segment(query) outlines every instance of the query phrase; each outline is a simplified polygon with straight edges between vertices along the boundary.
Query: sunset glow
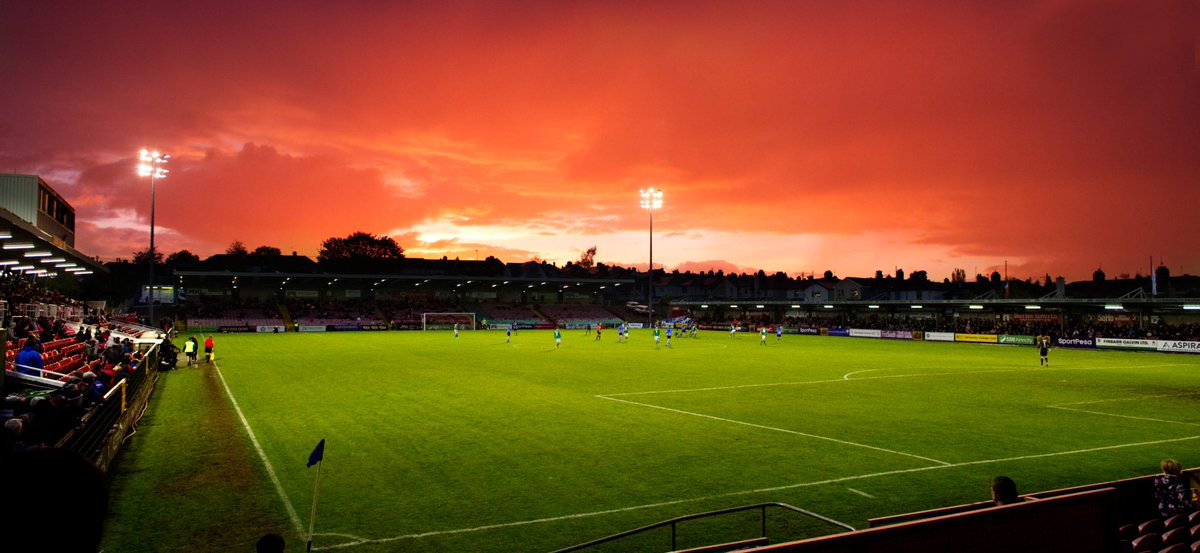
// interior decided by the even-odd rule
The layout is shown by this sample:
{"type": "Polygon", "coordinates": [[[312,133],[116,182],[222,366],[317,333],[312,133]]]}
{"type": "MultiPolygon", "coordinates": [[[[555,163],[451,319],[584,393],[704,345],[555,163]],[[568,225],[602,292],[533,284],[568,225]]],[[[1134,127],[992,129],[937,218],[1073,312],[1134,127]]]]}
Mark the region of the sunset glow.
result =
{"type": "Polygon", "coordinates": [[[1175,272],[1200,273],[1200,85],[1196,3],[1059,0],[1004,2],[301,2],[91,3],[6,2],[0,9],[0,58],[7,83],[0,91],[0,172],[39,174],[76,207],[78,250],[110,260],[147,248],[150,220],[149,180],[136,176],[140,148],[171,152],[170,177],[156,184],[156,246],[167,254],[184,248],[206,257],[236,241],[315,257],[322,239],[362,231],[394,237],[410,256],[524,261],[535,257],[563,264],[597,245],[597,262],[645,268],[648,235],[638,190],[661,188],[668,200],[654,215],[654,261],[669,270],[775,271],[860,276],[923,269],[939,281],[958,267],[973,275],[1005,266],[1018,278],[1147,272],[1160,259],[1175,272]]]}

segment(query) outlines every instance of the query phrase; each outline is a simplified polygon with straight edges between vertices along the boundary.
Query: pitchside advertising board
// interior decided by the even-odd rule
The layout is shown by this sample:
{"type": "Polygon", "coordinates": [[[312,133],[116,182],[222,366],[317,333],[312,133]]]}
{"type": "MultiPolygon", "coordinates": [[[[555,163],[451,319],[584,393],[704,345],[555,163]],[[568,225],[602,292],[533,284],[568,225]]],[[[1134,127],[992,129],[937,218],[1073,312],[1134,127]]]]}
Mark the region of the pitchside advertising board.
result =
{"type": "Polygon", "coordinates": [[[946,332],[925,332],[924,335],[926,341],[930,341],[951,342],[955,341],[955,334],[946,332]]]}
{"type": "Polygon", "coordinates": [[[1158,341],[1146,339],[1125,339],[1103,338],[1095,338],[1097,348],[1113,348],[1139,350],[1158,350],[1158,341]]]}
{"type": "Polygon", "coordinates": [[[998,343],[998,335],[980,334],[956,333],[954,335],[954,341],[958,342],[981,343],[986,343],[993,344],[998,343]]]}
{"type": "Polygon", "coordinates": [[[1035,336],[1013,335],[999,335],[999,344],[1028,345],[1035,345],[1035,336]]]}
{"type": "Polygon", "coordinates": [[[850,337],[871,338],[882,338],[882,330],[866,329],[856,329],[852,328],[848,330],[850,337]]]}
{"type": "Polygon", "coordinates": [[[1089,349],[1097,347],[1094,339],[1088,338],[1059,338],[1056,343],[1057,347],[1070,348],[1078,348],[1089,349]]]}
{"type": "Polygon", "coordinates": [[[1200,342],[1192,341],[1159,340],[1157,347],[1158,351],[1167,352],[1174,352],[1200,354],[1200,342]]]}

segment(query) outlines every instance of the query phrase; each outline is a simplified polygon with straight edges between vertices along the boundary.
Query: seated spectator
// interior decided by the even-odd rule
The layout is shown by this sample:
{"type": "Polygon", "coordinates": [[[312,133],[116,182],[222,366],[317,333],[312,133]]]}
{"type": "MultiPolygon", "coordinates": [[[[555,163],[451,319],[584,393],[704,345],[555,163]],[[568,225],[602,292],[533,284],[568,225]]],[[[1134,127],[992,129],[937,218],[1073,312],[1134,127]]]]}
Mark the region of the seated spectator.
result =
{"type": "Polygon", "coordinates": [[[1017,492],[1017,488],[1015,482],[1010,478],[1006,476],[997,476],[992,482],[992,501],[998,506],[1013,504],[1021,502],[1017,492]]]}
{"type": "Polygon", "coordinates": [[[15,364],[18,372],[33,376],[41,376],[39,370],[44,368],[43,358],[40,352],[40,344],[37,339],[31,337],[26,340],[24,347],[15,359],[15,364]]]}
{"type": "Polygon", "coordinates": [[[1179,462],[1173,459],[1164,459],[1160,465],[1163,473],[1154,479],[1155,491],[1155,497],[1159,512],[1164,518],[1179,514],[1191,513],[1195,507],[1190,503],[1191,495],[1188,482],[1182,474],[1182,468],[1179,462]]]}
{"type": "Polygon", "coordinates": [[[15,454],[27,449],[27,444],[23,441],[24,419],[17,417],[6,421],[3,428],[3,433],[0,437],[0,460],[8,458],[15,454]]]}

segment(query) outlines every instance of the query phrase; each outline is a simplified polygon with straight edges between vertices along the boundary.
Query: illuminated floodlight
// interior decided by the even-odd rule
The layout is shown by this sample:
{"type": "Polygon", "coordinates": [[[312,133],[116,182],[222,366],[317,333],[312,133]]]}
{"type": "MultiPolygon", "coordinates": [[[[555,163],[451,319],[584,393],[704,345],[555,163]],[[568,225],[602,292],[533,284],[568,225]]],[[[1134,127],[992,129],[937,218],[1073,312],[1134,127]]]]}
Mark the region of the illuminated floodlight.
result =
{"type": "Polygon", "coordinates": [[[912,304],[911,309],[923,309],[923,306],[921,305],[913,305],[912,304]]]}
{"type": "Polygon", "coordinates": [[[824,305],[823,308],[826,309],[832,309],[835,307],[832,305],[824,305]]]}
{"type": "Polygon", "coordinates": [[[985,307],[982,305],[969,305],[968,308],[972,310],[981,310],[985,307]]]}
{"type": "Polygon", "coordinates": [[[138,166],[138,175],[144,177],[151,177],[155,179],[165,178],[170,171],[160,166],[166,164],[172,156],[169,154],[162,154],[157,151],[150,151],[146,149],[142,149],[139,154],[139,159],[141,162],[138,166]]]}
{"type": "Polygon", "coordinates": [[[2,260],[4,261],[0,261],[0,267],[4,267],[18,265],[22,262],[15,260],[2,260]]]}
{"type": "Polygon", "coordinates": [[[653,188],[643,190],[639,190],[640,199],[640,207],[650,210],[661,209],[663,204],[663,191],[653,188]]]}
{"type": "Polygon", "coordinates": [[[67,272],[71,272],[76,273],[81,272],[87,270],[84,268],[80,267],[76,267],[74,268],[70,268],[64,269],[66,273],[67,272]]]}
{"type": "Polygon", "coordinates": [[[881,306],[872,304],[873,305],[868,305],[868,308],[871,309],[877,309],[881,306]]]}
{"type": "Polygon", "coordinates": [[[738,305],[734,304],[735,305],[730,305],[730,308],[738,308],[738,305]]]}
{"type": "Polygon", "coordinates": [[[89,270],[86,270],[82,271],[75,273],[79,275],[84,275],[93,274],[93,271],[89,270]]]}
{"type": "Polygon", "coordinates": [[[39,258],[52,256],[52,252],[44,250],[34,251],[26,252],[22,255],[27,258],[39,258]]]}
{"type": "Polygon", "coordinates": [[[27,272],[30,274],[39,275],[43,275],[49,272],[45,269],[37,269],[35,270],[31,270],[27,272]]]}
{"type": "Polygon", "coordinates": [[[1181,307],[1185,310],[1200,310],[1200,305],[1184,305],[1181,307]]]}
{"type": "Polygon", "coordinates": [[[1123,306],[1119,304],[1109,304],[1104,306],[1104,309],[1109,310],[1122,310],[1123,306]]]}
{"type": "Polygon", "coordinates": [[[68,262],[64,263],[59,263],[54,266],[57,268],[66,268],[77,267],[77,264],[72,262],[68,262]]]}
{"type": "Polygon", "coordinates": [[[764,307],[764,305],[756,305],[755,308],[758,309],[763,309],[764,307]]]}
{"type": "Polygon", "coordinates": [[[10,230],[0,230],[0,240],[5,240],[13,238],[12,233],[10,230]]]}
{"type": "Polygon", "coordinates": [[[23,271],[32,269],[35,267],[32,265],[19,265],[11,267],[12,270],[19,270],[23,271]]]}
{"type": "Polygon", "coordinates": [[[17,242],[15,243],[7,243],[2,246],[2,249],[7,250],[32,249],[36,246],[32,243],[26,242],[17,242]]]}
{"type": "Polygon", "coordinates": [[[1042,309],[1042,306],[1038,305],[1026,305],[1025,308],[1027,310],[1038,310],[1042,309]]]}
{"type": "Polygon", "coordinates": [[[709,306],[705,304],[703,304],[699,307],[706,310],[709,306]]]}
{"type": "Polygon", "coordinates": [[[799,305],[791,305],[790,307],[794,309],[797,309],[802,307],[799,305]]]}
{"type": "Polygon", "coordinates": [[[41,259],[40,262],[45,264],[54,263],[64,263],[67,259],[60,257],[53,257],[51,258],[41,259]]]}

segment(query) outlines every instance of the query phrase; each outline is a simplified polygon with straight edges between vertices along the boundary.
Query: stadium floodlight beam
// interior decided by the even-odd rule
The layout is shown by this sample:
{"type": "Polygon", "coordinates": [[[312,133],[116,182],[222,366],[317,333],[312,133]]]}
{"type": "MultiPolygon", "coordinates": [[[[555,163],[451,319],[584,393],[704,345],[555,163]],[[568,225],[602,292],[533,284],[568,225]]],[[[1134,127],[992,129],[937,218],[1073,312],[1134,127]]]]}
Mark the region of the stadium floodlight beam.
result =
{"type": "Polygon", "coordinates": [[[169,170],[162,167],[170,160],[170,154],[163,154],[157,151],[142,149],[139,153],[140,164],[138,166],[138,175],[142,177],[150,177],[151,191],[150,232],[150,244],[148,253],[149,263],[149,317],[151,326],[158,329],[158,325],[154,315],[155,288],[154,283],[155,250],[154,243],[155,215],[155,186],[158,179],[165,178],[169,170]]]}
{"type": "Polygon", "coordinates": [[[640,207],[647,210],[649,214],[649,256],[648,279],[648,315],[649,327],[653,329],[653,214],[654,210],[661,209],[663,204],[663,191],[653,188],[643,190],[639,190],[640,199],[640,207]]]}

